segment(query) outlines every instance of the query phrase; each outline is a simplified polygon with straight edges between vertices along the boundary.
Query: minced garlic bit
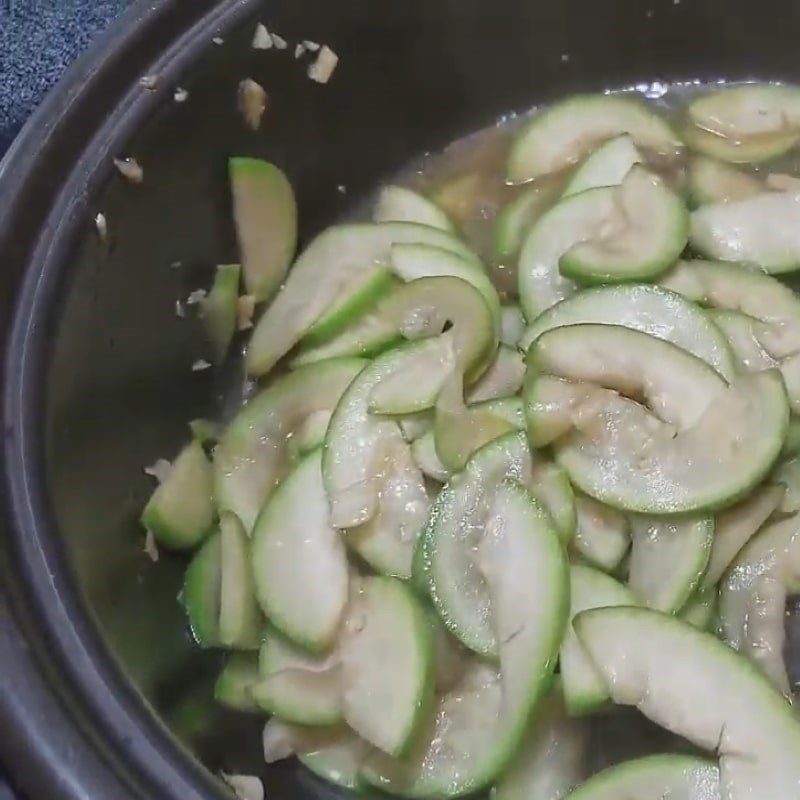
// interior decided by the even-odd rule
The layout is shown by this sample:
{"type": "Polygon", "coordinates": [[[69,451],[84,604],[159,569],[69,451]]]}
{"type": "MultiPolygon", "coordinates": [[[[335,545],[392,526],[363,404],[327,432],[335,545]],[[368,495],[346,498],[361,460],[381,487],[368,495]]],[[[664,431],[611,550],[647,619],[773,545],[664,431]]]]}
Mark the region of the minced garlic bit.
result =
{"type": "Polygon", "coordinates": [[[191,368],[193,372],[202,371],[208,369],[213,365],[204,359],[199,359],[193,363],[191,368]]]}
{"type": "Polygon", "coordinates": [[[113,159],[113,163],[122,176],[131,182],[137,184],[143,183],[143,170],[140,164],[133,158],[128,157],[123,159],[113,159]]]}
{"type": "Polygon", "coordinates": [[[99,238],[103,243],[107,242],[108,236],[108,229],[106,217],[102,212],[98,212],[94,221],[96,230],[99,238]]]}
{"type": "Polygon", "coordinates": [[[212,42],[216,45],[221,45],[224,43],[224,39],[219,36],[217,36],[212,38],[212,42]]]}
{"type": "Polygon", "coordinates": [[[154,74],[142,76],[139,80],[140,85],[146,89],[150,91],[154,91],[157,87],[158,83],[158,75],[154,74]]]}
{"type": "Polygon", "coordinates": [[[183,262],[179,260],[175,260],[171,262],[170,261],[169,267],[172,269],[179,269],[183,266],[183,262]]]}
{"type": "Polygon", "coordinates": [[[264,800],[264,790],[262,782],[258,777],[249,775],[232,775],[221,772],[221,777],[230,787],[236,795],[239,800],[264,800]]]}
{"type": "Polygon", "coordinates": [[[148,529],[146,532],[143,549],[145,553],[152,562],[156,563],[159,559],[159,552],[155,538],[152,532],[148,529]]]}
{"type": "Polygon", "coordinates": [[[266,108],[267,100],[267,95],[262,86],[250,78],[246,78],[240,82],[238,93],[238,107],[247,125],[253,130],[258,130],[260,126],[262,117],[266,108]]]}
{"type": "Polygon", "coordinates": [[[239,297],[237,301],[237,329],[241,331],[249,329],[253,327],[252,319],[255,307],[255,295],[247,294],[239,297]]]}
{"type": "Polygon", "coordinates": [[[186,305],[193,305],[200,304],[207,296],[207,291],[201,288],[193,291],[189,294],[186,300],[186,305]]]}
{"type": "Polygon", "coordinates": [[[316,52],[320,50],[320,44],[314,41],[310,40],[303,40],[302,43],[305,49],[311,52],[316,52]]]}
{"type": "Polygon", "coordinates": [[[280,50],[287,49],[288,43],[284,38],[273,32],[269,35],[271,35],[272,42],[275,48],[280,50]]]}
{"type": "Polygon", "coordinates": [[[252,48],[254,49],[265,50],[273,48],[273,40],[266,26],[262,23],[258,23],[256,27],[252,43],[252,48]]]}
{"type": "Polygon", "coordinates": [[[187,100],[189,95],[188,91],[184,88],[180,87],[176,87],[175,91],[173,96],[176,103],[182,103],[187,100]]]}
{"type": "Polygon", "coordinates": [[[175,301],[175,313],[177,317],[181,318],[185,318],[185,309],[183,303],[179,299],[175,301]]]}
{"type": "Polygon", "coordinates": [[[304,43],[299,43],[295,46],[294,55],[295,59],[299,59],[305,53],[306,49],[304,43]]]}
{"type": "Polygon", "coordinates": [[[171,462],[163,458],[158,458],[152,465],[143,467],[143,470],[146,475],[153,477],[160,483],[164,482],[172,467],[171,462]]]}
{"type": "Polygon", "coordinates": [[[800,192],[800,179],[786,174],[776,173],[774,174],[769,174],[766,179],[766,184],[768,188],[779,191],[800,192]]]}
{"type": "Polygon", "coordinates": [[[309,66],[308,71],[308,76],[313,80],[323,84],[329,81],[339,61],[338,57],[327,45],[323,45],[314,63],[309,66]]]}

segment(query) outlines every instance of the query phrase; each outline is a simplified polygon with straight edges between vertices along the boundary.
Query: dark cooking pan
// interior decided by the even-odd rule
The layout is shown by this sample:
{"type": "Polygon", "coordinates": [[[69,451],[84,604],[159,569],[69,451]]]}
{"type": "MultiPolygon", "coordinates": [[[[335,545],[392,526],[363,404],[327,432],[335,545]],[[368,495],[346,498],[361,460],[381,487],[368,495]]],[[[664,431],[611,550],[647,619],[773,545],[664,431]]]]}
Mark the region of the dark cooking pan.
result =
{"type": "Polygon", "coordinates": [[[286,169],[298,193],[304,240],[356,203],[373,185],[413,158],[500,117],[573,90],[628,86],[642,81],[723,77],[800,80],[796,51],[800,5],[789,1],[675,0],[568,0],[558,3],[510,0],[273,0],[267,5],[241,0],[165,0],[138,3],[47,99],[0,166],[0,301],[4,346],[2,538],[0,544],[0,761],[30,798],[193,798],[225,796],[212,771],[259,771],[271,800],[330,794],[334,791],[290,765],[265,768],[259,759],[257,723],[212,709],[209,688],[218,662],[190,645],[176,598],[183,562],[169,557],[156,568],[142,555],[137,516],[150,488],[141,466],[177,448],[187,418],[217,412],[225,377],[189,371],[200,339],[193,323],[175,317],[174,299],[208,280],[213,266],[236,258],[223,171],[228,154],[249,154],[270,159],[286,169]],[[249,45],[258,18],[291,40],[328,41],[342,58],[334,80],[324,87],[311,82],[287,54],[252,50],[249,45]],[[236,86],[247,75],[266,86],[271,104],[262,132],[248,132],[235,109],[236,86]],[[142,187],[127,186],[114,171],[110,160],[120,154],[134,154],[148,170],[142,187]],[[92,222],[99,211],[108,219],[108,242],[98,238],[92,222]],[[158,75],[154,91],[139,84],[144,75],[158,75]],[[189,91],[185,103],[173,101],[177,85],[189,91]]]}

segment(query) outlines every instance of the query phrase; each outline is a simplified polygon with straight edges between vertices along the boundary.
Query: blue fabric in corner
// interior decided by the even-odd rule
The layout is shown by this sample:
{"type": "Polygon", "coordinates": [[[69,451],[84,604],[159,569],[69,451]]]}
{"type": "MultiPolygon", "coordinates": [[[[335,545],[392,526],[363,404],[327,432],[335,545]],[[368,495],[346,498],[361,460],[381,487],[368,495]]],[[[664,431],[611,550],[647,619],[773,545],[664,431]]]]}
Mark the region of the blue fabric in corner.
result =
{"type": "Polygon", "coordinates": [[[57,81],[65,69],[101,30],[129,4],[131,0],[0,0],[0,156],[4,152],[21,126],[46,93],[57,81]]]}

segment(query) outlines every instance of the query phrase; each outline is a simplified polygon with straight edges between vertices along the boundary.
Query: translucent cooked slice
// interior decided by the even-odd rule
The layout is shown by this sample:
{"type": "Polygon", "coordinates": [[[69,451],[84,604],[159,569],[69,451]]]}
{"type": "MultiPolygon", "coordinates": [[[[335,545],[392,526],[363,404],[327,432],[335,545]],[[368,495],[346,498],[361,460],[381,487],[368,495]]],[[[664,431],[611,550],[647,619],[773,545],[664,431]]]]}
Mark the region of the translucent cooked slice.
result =
{"type": "Polygon", "coordinates": [[[583,290],[557,304],[541,315],[528,327],[521,340],[521,348],[526,349],[543,333],[553,328],[585,323],[619,325],[637,330],[670,342],[705,361],[728,380],[735,374],[733,358],[727,340],[696,304],[683,298],[680,294],[647,284],[629,284],[583,290]]]}
{"type": "Polygon", "coordinates": [[[780,155],[795,146],[800,139],[800,92],[796,87],[757,83],[723,88],[697,98],[688,106],[686,124],[682,130],[687,143],[696,150],[718,159],[734,163],[761,162],[780,155]]]}
{"type": "Polygon", "coordinates": [[[788,423],[788,404],[782,379],[777,371],[765,371],[738,379],[719,394],[693,425],[675,433],[637,404],[618,400],[599,405],[581,423],[581,427],[556,443],[556,459],[568,472],[573,483],[586,493],[610,505],[627,510],[659,514],[685,513],[715,509],[729,505],[745,496],[767,473],[780,452],[788,423]]]}
{"type": "Polygon", "coordinates": [[[253,332],[247,354],[247,370],[252,375],[264,375],[291,349],[330,306],[345,295],[363,279],[363,273],[377,264],[388,264],[392,244],[405,242],[433,244],[462,254],[467,258],[476,258],[459,240],[450,234],[424,225],[391,222],[379,224],[352,224],[331,227],[315,238],[297,258],[281,290],[260,319],[253,332]]]}
{"type": "Polygon", "coordinates": [[[681,142],[667,123],[639,99],[620,95],[589,94],[569,97],[536,114],[518,136],[513,144],[505,172],[509,181],[518,182],[525,181],[547,173],[554,172],[577,162],[598,144],[613,137],[627,133],[636,145],[668,157],[674,157],[680,149],[681,142]]]}
{"type": "Polygon", "coordinates": [[[579,638],[606,682],[615,703],[634,706],[654,722],[719,756],[721,797],[732,800],[748,800],[755,797],[794,798],[800,786],[800,764],[795,756],[800,746],[800,725],[791,707],[748,660],[717,639],[667,615],[652,610],[619,607],[589,610],[578,616],[573,623],[579,638]]]}

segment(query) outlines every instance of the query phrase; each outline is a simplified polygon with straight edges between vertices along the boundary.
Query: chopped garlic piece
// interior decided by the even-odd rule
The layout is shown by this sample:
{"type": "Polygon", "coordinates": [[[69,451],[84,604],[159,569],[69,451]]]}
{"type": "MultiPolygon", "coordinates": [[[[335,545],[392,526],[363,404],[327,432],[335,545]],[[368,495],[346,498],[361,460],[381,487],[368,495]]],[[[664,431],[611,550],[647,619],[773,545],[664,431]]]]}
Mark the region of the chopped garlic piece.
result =
{"type": "Polygon", "coordinates": [[[323,45],[315,62],[308,67],[308,76],[313,80],[323,84],[329,81],[339,61],[338,57],[327,45],[323,45]]]}
{"type": "Polygon", "coordinates": [[[108,238],[108,229],[106,217],[102,212],[98,212],[94,220],[96,229],[101,242],[106,242],[108,238]]]}
{"type": "Polygon", "coordinates": [[[224,43],[224,39],[219,36],[217,36],[212,38],[212,42],[216,45],[221,45],[224,43]]]}
{"type": "Polygon", "coordinates": [[[255,307],[255,295],[247,294],[239,297],[237,301],[237,329],[241,331],[249,329],[253,327],[252,319],[255,307]]]}
{"type": "Polygon", "coordinates": [[[304,44],[300,43],[296,45],[294,52],[294,58],[298,59],[305,53],[306,49],[304,44]]]}
{"type": "Polygon", "coordinates": [[[140,185],[143,181],[143,167],[134,159],[129,157],[122,159],[113,158],[113,163],[122,176],[131,182],[140,185]]]}
{"type": "Polygon", "coordinates": [[[172,467],[171,462],[163,458],[159,458],[151,465],[143,468],[144,473],[157,479],[159,483],[164,482],[172,467]]]}
{"type": "Polygon", "coordinates": [[[262,782],[258,777],[247,775],[233,775],[221,773],[221,776],[234,792],[240,800],[264,800],[264,790],[262,782]]]}
{"type": "Polygon", "coordinates": [[[178,103],[184,103],[188,98],[189,94],[187,90],[181,87],[177,87],[174,92],[174,101],[178,103]]]}
{"type": "Polygon", "coordinates": [[[153,563],[158,562],[160,554],[157,545],[155,538],[152,532],[148,529],[146,532],[143,550],[153,563]]]}
{"type": "Polygon", "coordinates": [[[193,305],[200,304],[207,296],[207,291],[203,289],[196,289],[189,294],[186,300],[186,305],[193,305]]]}
{"type": "Polygon", "coordinates": [[[273,32],[271,35],[273,45],[277,49],[287,49],[288,45],[287,41],[284,38],[273,32]]]}
{"type": "Polygon", "coordinates": [[[157,87],[158,81],[158,75],[154,74],[152,75],[148,75],[142,76],[139,80],[140,85],[146,89],[150,91],[154,91],[157,87]]]}
{"type": "Polygon", "coordinates": [[[191,368],[193,372],[202,371],[208,369],[212,366],[209,362],[203,359],[199,359],[193,363],[191,368]]]}
{"type": "Polygon", "coordinates": [[[247,125],[253,130],[257,130],[260,126],[262,117],[266,108],[267,100],[267,94],[261,85],[249,78],[246,78],[240,82],[238,94],[238,107],[247,125]]]}
{"type": "Polygon", "coordinates": [[[273,48],[273,40],[266,26],[262,23],[258,23],[256,27],[251,47],[254,49],[265,50],[273,48]]]}
{"type": "Polygon", "coordinates": [[[181,318],[185,318],[185,309],[183,303],[179,300],[175,300],[175,313],[177,317],[181,318]]]}
{"type": "Polygon", "coordinates": [[[320,50],[320,44],[314,41],[310,40],[303,40],[302,44],[305,49],[311,52],[316,52],[320,50]]]}

